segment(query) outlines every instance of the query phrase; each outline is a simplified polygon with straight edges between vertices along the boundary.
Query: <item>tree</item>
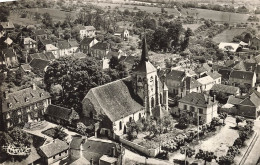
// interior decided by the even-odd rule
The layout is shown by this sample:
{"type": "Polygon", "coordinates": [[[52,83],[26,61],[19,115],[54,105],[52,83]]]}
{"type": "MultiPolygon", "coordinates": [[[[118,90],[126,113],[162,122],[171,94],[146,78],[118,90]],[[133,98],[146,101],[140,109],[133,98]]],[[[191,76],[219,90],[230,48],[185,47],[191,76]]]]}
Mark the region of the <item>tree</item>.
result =
{"type": "Polygon", "coordinates": [[[52,18],[49,13],[44,13],[43,16],[43,21],[42,19],[43,23],[44,25],[45,23],[45,26],[49,27],[53,27],[53,22],[52,18]]]}
{"type": "Polygon", "coordinates": [[[225,120],[227,117],[227,113],[223,112],[219,114],[219,118],[223,120],[223,126],[225,124],[225,120]]]}
{"type": "Polygon", "coordinates": [[[190,115],[186,113],[182,113],[178,121],[177,127],[178,125],[178,127],[183,129],[187,128],[192,121],[192,119],[190,115]]]}
{"type": "Polygon", "coordinates": [[[214,158],[216,161],[217,157],[214,153],[215,152],[204,151],[200,149],[199,151],[195,156],[196,159],[201,159],[205,161],[204,165],[205,164],[206,165],[206,162],[211,162],[214,158]]]}
{"type": "Polygon", "coordinates": [[[242,118],[244,117],[237,116],[236,118],[237,128],[238,126],[238,125],[241,121],[242,123],[244,119],[242,118]]]}
{"type": "Polygon", "coordinates": [[[78,122],[77,125],[77,129],[76,129],[80,134],[85,135],[86,135],[86,132],[87,128],[82,122],[78,122]]]}
{"type": "Polygon", "coordinates": [[[112,56],[112,57],[109,62],[109,66],[111,69],[115,69],[118,65],[119,64],[119,60],[116,56],[112,56]]]}
{"type": "Polygon", "coordinates": [[[166,28],[162,27],[158,27],[155,31],[153,37],[154,38],[153,43],[151,46],[151,49],[154,50],[159,50],[166,49],[168,46],[168,41],[170,40],[168,40],[166,28]]]}
{"type": "Polygon", "coordinates": [[[10,16],[10,12],[9,8],[8,8],[4,6],[0,6],[0,22],[7,22],[8,20],[9,14],[10,16]]]}
{"type": "Polygon", "coordinates": [[[184,40],[181,46],[181,50],[183,51],[187,48],[189,44],[189,39],[191,35],[192,37],[192,31],[189,27],[185,32],[185,35],[184,40]]]}
{"type": "Polygon", "coordinates": [[[235,156],[239,154],[240,154],[240,152],[238,146],[230,146],[227,153],[228,154],[235,156]]]}
{"type": "Polygon", "coordinates": [[[219,159],[218,164],[221,165],[230,165],[234,163],[234,156],[230,154],[227,154],[227,155],[219,157],[219,159]]]}
{"type": "Polygon", "coordinates": [[[174,48],[174,50],[178,50],[178,48],[180,44],[179,42],[181,33],[183,28],[182,25],[182,23],[178,21],[174,22],[170,22],[170,24],[167,32],[167,36],[168,36],[170,41],[172,41],[170,46],[174,48]]]}
{"type": "Polygon", "coordinates": [[[234,142],[233,146],[238,146],[236,147],[241,148],[243,146],[243,142],[241,138],[237,138],[234,142]]]}
{"type": "Polygon", "coordinates": [[[123,13],[125,15],[130,15],[130,11],[127,9],[125,9],[123,13]]]}
{"type": "Polygon", "coordinates": [[[145,18],[143,21],[143,28],[148,29],[150,29],[155,30],[156,28],[156,23],[155,19],[145,18]]]}

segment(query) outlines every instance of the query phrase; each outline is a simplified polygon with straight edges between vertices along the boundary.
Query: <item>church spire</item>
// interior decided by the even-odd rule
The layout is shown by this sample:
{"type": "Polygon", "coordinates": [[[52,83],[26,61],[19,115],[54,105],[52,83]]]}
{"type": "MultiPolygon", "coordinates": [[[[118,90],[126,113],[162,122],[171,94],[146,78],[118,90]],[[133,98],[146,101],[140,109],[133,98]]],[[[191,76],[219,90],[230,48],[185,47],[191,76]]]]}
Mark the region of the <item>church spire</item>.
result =
{"type": "Polygon", "coordinates": [[[142,52],[141,61],[148,61],[148,52],[146,40],[146,35],[144,34],[143,42],[142,47],[142,52]]]}

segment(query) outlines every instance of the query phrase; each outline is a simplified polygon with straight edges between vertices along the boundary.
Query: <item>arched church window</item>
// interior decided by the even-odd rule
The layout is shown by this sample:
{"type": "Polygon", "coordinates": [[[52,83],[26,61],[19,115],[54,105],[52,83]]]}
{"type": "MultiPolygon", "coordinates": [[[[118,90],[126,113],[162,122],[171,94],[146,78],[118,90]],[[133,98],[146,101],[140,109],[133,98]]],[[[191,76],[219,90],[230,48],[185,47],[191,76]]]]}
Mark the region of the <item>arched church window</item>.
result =
{"type": "Polygon", "coordinates": [[[151,99],[151,107],[154,108],[154,101],[155,103],[153,96],[151,99]]]}
{"type": "Polygon", "coordinates": [[[163,97],[162,99],[162,94],[160,94],[160,104],[164,104],[162,102],[163,97]]]}
{"type": "Polygon", "coordinates": [[[130,123],[132,121],[132,117],[130,117],[129,120],[130,123]]]}
{"type": "Polygon", "coordinates": [[[120,120],[119,125],[119,130],[122,130],[122,122],[120,120]]]}

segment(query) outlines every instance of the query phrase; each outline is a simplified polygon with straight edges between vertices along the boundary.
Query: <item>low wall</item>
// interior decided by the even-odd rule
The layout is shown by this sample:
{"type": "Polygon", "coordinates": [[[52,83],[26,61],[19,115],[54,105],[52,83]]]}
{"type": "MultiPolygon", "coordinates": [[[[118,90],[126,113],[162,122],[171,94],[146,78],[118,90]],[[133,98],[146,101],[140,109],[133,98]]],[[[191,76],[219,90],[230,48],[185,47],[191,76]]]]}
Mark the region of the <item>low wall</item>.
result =
{"type": "Polygon", "coordinates": [[[120,142],[125,145],[126,145],[142,153],[147,156],[154,157],[158,155],[162,150],[161,151],[161,147],[159,147],[155,149],[148,149],[145,147],[140,145],[127,140],[122,138],[122,137],[117,136],[119,135],[115,135],[114,134],[113,139],[120,142]]]}

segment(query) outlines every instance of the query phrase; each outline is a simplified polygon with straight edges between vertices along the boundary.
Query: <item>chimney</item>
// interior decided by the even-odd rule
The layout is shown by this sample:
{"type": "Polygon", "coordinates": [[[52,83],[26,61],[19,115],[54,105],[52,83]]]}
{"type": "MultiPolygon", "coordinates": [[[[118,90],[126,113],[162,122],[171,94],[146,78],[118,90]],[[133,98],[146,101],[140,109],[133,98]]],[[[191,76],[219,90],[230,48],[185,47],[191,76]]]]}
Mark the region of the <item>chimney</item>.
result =
{"type": "Polygon", "coordinates": [[[36,90],[36,86],[34,82],[32,85],[32,89],[35,90],[36,90]]]}
{"type": "Polygon", "coordinates": [[[90,161],[90,165],[93,165],[93,158],[91,158],[90,161]]]}

